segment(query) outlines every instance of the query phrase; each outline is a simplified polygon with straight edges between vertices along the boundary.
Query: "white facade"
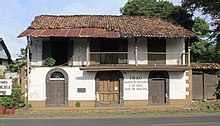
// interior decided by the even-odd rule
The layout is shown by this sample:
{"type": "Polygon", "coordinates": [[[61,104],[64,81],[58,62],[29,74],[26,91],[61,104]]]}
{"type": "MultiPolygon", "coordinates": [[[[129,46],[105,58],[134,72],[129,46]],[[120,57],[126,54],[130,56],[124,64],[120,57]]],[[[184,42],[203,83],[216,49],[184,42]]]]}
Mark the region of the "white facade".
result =
{"type": "MultiPolygon", "coordinates": [[[[88,39],[84,38],[71,38],[72,41],[74,41],[73,47],[73,51],[71,67],[66,66],[48,67],[42,67],[43,63],[42,58],[42,41],[49,41],[49,38],[31,38],[31,46],[30,51],[32,55],[31,63],[31,67],[28,96],[30,101],[46,101],[46,77],[49,71],[55,68],[60,68],[67,72],[68,78],[68,101],[77,101],[81,100],[90,101],[95,101],[97,97],[96,94],[96,83],[95,79],[97,72],[89,72],[80,70],[80,67],[86,65],[86,51],[88,44],[88,39]],[[77,88],[84,88],[86,92],[77,92],[77,88]]],[[[149,100],[149,83],[148,85],[150,71],[126,71],[121,71],[123,78],[123,82],[122,89],[123,92],[122,96],[124,101],[143,100],[149,100]]],[[[185,100],[189,94],[189,90],[188,92],[187,89],[190,85],[185,83],[189,78],[186,73],[186,71],[168,71],[169,79],[167,96],[171,100],[185,100]]],[[[138,65],[148,65],[148,57],[147,53],[148,51],[147,42],[147,38],[138,38],[136,42],[134,38],[130,38],[128,41],[128,53],[127,59],[129,65],[135,65],[135,58],[133,52],[137,46],[138,54],[138,65]]],[[[166,65],[181,65],[181,54],[185,52],[185,43],[184,39],[166,39],[166,52],[171,54],[166,55],[166,65]]]]}
{"type": "MultiPolygon", "coordinates": [[[[95,78],[96,72],[88,72],[80,71],[78,67],[65,67],[61,68],[64,69],[67,73],[69,78],[68,85],[68,100],[95,100],[95,78]],[[79,93],[77,92],[77,88],[86,88],[86,92],[84,93],[79,93]]],[[[123,93],[124,100],[148,100],[148,80],[149,72],[122,72],[122,73],[124,77],[123,93]]],[[[43,101],[41,100],[46,100],[46,80],[45,78],[48,72],[54,68],[44,67],[36,67],[31,69],[29,87],[29,100],[38,100],[43,101]]],[[[188,94],[190,93],[185,90],[189,86],[185,83],[187,79],[188,79],[185,73],[186,72],[169,72],[170,81],[169,82],[169,94],[170,99],[185,99],[188,94]]]]}

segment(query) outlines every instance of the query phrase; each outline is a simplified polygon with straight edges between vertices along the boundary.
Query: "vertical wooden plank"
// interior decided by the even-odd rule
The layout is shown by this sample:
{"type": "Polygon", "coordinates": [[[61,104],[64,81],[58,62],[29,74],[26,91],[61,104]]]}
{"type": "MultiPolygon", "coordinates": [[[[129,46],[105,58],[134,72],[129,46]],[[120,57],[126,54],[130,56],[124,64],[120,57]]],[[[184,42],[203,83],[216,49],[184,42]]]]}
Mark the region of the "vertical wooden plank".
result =
{"type": "Polygon", "coordinates": [[[203,98],[203,74],[193,74],[192,81],[193,82],[192,87],[192,96],[194,100],[202,100],[203,98]]]}
{"type": "Polygon", "coordinates": [[[217,84],[217,76],[216,75],[208,74],[204,74],[204,99],[215,99],[216,98],[215,93],[216,88],[217,84]]]}

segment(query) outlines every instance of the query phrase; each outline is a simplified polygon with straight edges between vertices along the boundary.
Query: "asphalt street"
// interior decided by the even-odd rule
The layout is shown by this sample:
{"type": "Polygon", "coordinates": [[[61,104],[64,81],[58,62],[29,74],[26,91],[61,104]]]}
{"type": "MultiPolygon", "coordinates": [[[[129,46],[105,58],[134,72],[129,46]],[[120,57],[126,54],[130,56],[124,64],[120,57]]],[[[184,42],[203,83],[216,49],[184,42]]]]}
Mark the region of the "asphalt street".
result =
{"type": "Polygon", "coordinates": [[[133,118],[111,118],[91,119],[0,119],[0,126],[220,126],[220,115],[209,115],[207,116],[187,116],[167,117],[153,117],[133,118]]]}

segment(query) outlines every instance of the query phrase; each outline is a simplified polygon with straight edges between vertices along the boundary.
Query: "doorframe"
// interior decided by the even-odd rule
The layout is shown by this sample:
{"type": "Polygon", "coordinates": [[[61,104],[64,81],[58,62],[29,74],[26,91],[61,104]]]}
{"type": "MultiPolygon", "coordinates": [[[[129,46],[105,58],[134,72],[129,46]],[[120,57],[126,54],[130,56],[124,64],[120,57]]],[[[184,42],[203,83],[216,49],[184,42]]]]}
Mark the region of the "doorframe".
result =
{"type": "MultiPolygon", "coordinates": [[[[98,100],[99,95],[98,90],[99,92],[99,81],[100,81],[98,77],[98,74],[100,74],[104,72],[110,72],[110,71],[99,71],[96,73],[95,80],[95,107],[106,106],[114,106],[116,105],[107,104],[109,105],[104,104],[100,104],[98,100]]],[[[124,106],[124,94],[123,89],[124,79],[123,75],[121,71],[111,71],[112,72],[114,72],[118,73],[119,77],[119,102],[118,106],[124,106]]]]}
{"type": "Polygon", "coordinates": [[[169,88],[170,82],[169,84],[170,80],[169,73],[166,71],[150,71],[148,79],[148,105],[169,105],[170,103],[170,97],[169,88]],[[165,88],[166,86],[165,94],[166,96],[165,97],[166,103],[156,104],[152,103],[152,100],[150,96],[151,90],[150,92],[151,87],[150,89],[151,84],[150,86],[150,81],[151,81],[153,80],[165,80],[165,85],[166,83],[165,88]],[[156,75],[152,75],[154,74],[156,73],[156,75]]]}
{"type": "Polygon", "coordinates": [[[47,104],[47,98],[48,94],[47,90],[49,87],[49,85],[48,85],[50,82],[50,77],[52,73],[57,72],[61,72],[64,76],[64,97],[65,95],[64,102],[65,102],[64,107],[67,107],[68,105],[68,80],[69,80],[67,72],[63,69],[61,68],[54,68],[52,69],[47,73],[46,78],[46,99],[45,106],[47,107],[51,107],[51,106],[47,104]]]}

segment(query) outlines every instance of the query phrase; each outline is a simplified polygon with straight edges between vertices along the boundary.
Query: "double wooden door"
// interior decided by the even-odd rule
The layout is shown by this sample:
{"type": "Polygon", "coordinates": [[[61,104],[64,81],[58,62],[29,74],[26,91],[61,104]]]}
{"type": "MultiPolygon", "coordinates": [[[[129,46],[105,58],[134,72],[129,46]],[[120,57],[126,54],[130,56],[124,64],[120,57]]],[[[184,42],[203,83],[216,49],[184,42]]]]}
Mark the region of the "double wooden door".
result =
{"type": "Polygon", "coordinates": [[[98,90],[99,104],[110,105],[115,105],[120,104],[120,84],[118,75],[113,73],[114,72],[107,72],[103,73],[99,75],[98,90]]]}

